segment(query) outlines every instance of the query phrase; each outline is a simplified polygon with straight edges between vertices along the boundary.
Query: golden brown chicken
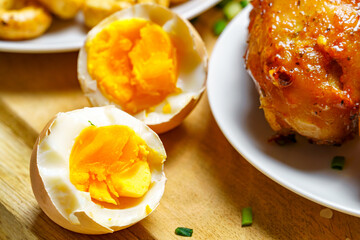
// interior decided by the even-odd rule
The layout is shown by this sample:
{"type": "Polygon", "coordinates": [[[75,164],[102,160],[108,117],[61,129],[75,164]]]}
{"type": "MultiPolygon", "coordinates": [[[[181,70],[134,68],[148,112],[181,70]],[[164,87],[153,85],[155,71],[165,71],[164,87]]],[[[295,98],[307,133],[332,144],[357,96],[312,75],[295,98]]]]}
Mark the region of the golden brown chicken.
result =
{"type": "Polygon", "coordinates": [[[360,90],[360,0],[255,0],[251,3],[255,6],[250,15],[249,36],[249,43],[246,55],[246,65],[259,89],[261,106],[269,123],[273,129],[281,134],[296,132],[311,139],[320,144],[331,144],[340,143],[358,130],[357,122],[359,110],[360,90]]]}

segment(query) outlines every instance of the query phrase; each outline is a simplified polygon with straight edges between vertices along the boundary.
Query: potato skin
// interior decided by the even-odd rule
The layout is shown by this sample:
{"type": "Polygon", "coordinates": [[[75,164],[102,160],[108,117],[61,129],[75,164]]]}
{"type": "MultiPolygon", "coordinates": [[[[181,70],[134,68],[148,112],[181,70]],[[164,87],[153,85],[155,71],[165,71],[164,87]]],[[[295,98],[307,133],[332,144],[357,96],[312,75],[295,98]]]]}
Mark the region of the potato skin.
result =
{"type": "Polygon", "coordinates": [[[62,19],[71,19],[75,17],[78,12],[81,8],[85,0],[36,0],[38,1],[47,8],[50,12],[54,14],[58,17],[62,19]]]}
{"type": "Polygon", "coordinates": [[[360,93],[360,18],[357,14],[358,9],[356,1],[310,0],[256,0],[252,1],[254,7],[250,15],[249,34],[249,43],[245,58],[247,68],[259,89],[261,106],[270,125],[277,133],[286,134],[296,132],[320,144],[336,144],[342,142],[357,131],[360,93]]]}
{"type": "Polygon", "coordinates": [[[0,0],[0,39],[9,40],[24,40],[28,39],[35,38],[41,35],[50,27],[52,20],[51,14],[47,12],[47,10],[36,2],[32,0],[20,0],[12,1],[0,0]]]}

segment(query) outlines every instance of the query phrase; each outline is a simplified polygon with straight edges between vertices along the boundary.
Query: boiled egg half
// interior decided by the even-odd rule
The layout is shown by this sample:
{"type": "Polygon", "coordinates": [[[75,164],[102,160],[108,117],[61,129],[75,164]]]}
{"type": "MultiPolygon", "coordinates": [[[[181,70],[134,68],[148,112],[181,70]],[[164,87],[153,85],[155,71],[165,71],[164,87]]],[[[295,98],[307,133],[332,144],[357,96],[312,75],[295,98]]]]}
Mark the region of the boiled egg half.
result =
{"type": "Polygon", "coordinates": [[[33,192],[42,210],[55,222],[61,226],[72,231],[87,234],[99,234],[110,233],[130,226],[141,220],[151,213],[158,205],[164,191],[166,179],[163,169],[166,153],[162,143],[157,134],[142,122],[113,106],[86,108],[69,112],[57,114],[48,124],[41,133],[34,147],[30,164],[30,173],[33,192]]]}
{"type": "Polygon", "coordinates": [[[199,35],[189,22],[183,19],[170,10],[155,4],[138,4],[111,15],[96,26],[88,33],[86,41],[79,54],[78,61],[78,78],[83,91],[93,106],[114,105],[144,122],[158,133],[165,132],[179,125],[182,121],[193,109],[204,91],[207,75],[207,55],[205,46],[199,35]]]}

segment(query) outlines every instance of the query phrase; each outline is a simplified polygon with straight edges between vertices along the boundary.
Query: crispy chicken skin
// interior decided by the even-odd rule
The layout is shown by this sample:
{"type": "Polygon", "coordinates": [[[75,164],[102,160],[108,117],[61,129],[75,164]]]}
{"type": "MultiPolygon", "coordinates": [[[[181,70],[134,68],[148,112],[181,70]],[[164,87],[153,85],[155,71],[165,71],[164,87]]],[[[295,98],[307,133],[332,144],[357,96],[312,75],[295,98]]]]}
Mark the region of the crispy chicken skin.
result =
{"type": "Polygon", "coordinates": [[[250,15],[249,36],[248,48],[245,56],[246,66],[259,90],[261,106],[271,127],[280,134],[287,134],[291,132],[296,132],[320,144],[335,144],[340,143],[358,131],[357,121],[359,109],[360,91],[360,0],[254,0],[252,3],[254,7],[250,15]]]}

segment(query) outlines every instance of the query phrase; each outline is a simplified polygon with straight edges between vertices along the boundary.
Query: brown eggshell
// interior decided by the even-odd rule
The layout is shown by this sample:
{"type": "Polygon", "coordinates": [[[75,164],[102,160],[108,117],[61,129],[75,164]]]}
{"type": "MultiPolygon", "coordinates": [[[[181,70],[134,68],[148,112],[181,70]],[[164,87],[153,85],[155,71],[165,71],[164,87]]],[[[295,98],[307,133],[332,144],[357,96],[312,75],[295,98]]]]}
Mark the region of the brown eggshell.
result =
{"type": "MultiPolygon", "coordinates": [[[[33,148],[33,150],[30,161],[30,174],[32,189],[35,197],[40,207],[50,219],[62,227],[74,232],[90,234],[101,234],[114,232],[104,227],[103,231],[98,231],[99,225],[94,222],[93,228],[85,228],[80,225],[74,225],[69,223],[59,212],[53,204],[48,193],[45,189],[44,183],[40,175],[37,165],[37,160],[38,148],[43,138],[51,134],[51,127],[57,117],[53,117],[46,125],[38,137],[33,148]],[[95,232],[94,229],[98,229],[95,232]]],[[[78,215],[78,217],[82,218],[86,218],[87,222],[90,219],[84,212],[82,216],[78,215]]]]}
{"type": "MultiPolygon", "coordinates": [[[[176,25],[175,29],[179,30],[178,36],[187,35],[183,38],[187,40],[189,35],[191,37],[191,41],[183,41],[189,43],[188,48],[193,49],[189,56],[185,56],[182,64],[185,65],[192,56],[196,55],[200,61],[197,65],[191,66],[194,72],[198,68],[202,68],[202,73],[201,77],[193,77],[192,81],[197,81],[194,85],[196,89],[189,91],[193,93],[193,96],[187,100],[185,104],[177,111],[170,114],[170,117],[161,117],[162,113],[157,111],[159,121],[154,122],[153,120],[149,121],[146,113],[134,115],[135,117],[144,122],[157,133],[164,133],[178,126],[184,119],[194,108],[201,97],[206,85],[208,66],[208,57],[205,45],[198,33],[188,20],[182,18],[174,13],[170,10],[160,6],[152,4],[139,4],[129,8],[118,12],[105,19],[91,30],[88,34],[86,42],[93,38],[106,26],[112,22],[121,19],[139,17],[143,14],[152,21],[159,24],[164,24],[164,22],[173,20],[179,25],[176,25]],[[184,32],[185,27],[186,25],[187,31],[184,32]],[[201,84],[201,88],[197,87],[201,84]]],[[[87,70],[87,55],[85,45],[80,50],[78,61],[78,78],[82,89],[85,95],[93,106],[115,105],[117,107],[121,109],[121,107],[104,96],[99,89],[95,80],[93,80],[87,70]]],[[[188,81],[185,78],[183,82],[188,81]]],[[[188,92],[184,92],[185,96],[188,92]]]]}
{"type": "MultiPolygon", "coordinates": [[[[39,171],[38,159],[39,153],[39,147],[42,141],[48,136],[52,134],[52,127],[57,119],[58,115],[49,121],[39,135],[34,146],[30,161],[30,174],[32,189],[35,197],[40,207],[50,219],[62,227],[75,232],[87,234],[100,234],[111,233],[129,227],[142,219],[142,217],[137,220],[131,220],[136,221],[124,226],[120,226],[114,225],[110,227],[103,226],[95,221],[84,211],[76,211],[74,214],[79,222],[79,224],[73,224],[62,215],[55,205],[45,187],[46,185],[39,171]]],[[[147,131],[155,137],[151,137],[151,141],[159,142],[159,146],[163,149],[163,146],[159,137],[150,130],[147,131]]],[[[162,169],[162,174],[160,186],[167,181],[162,169]]],[[[121,111],[112,106],[102,107],[112,110],[112,108],[117,111],[121,111]]],[[[161,195],[163,194],[163,185],[160,189],[161,195]]],[[[155,205],[152,209],[153,211],[156,207],[155,205]]],[[[81,111],[82,109],[75,111],[81,111]]]]}

